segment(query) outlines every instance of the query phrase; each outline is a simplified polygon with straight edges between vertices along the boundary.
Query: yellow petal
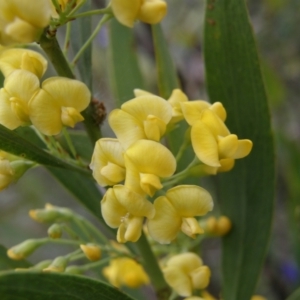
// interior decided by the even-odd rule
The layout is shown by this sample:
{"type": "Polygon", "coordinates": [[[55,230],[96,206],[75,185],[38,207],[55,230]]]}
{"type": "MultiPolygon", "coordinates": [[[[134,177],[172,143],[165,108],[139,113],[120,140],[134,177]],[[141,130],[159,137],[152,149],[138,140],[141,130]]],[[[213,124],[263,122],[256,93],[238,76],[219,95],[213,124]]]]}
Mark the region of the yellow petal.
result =
{"type": "Polygon", "coordinates": [[[47,60],[40,54],[38,52],[26,49],[14,48],[10,49],[3,50],[0,54],[0,68],[4,76],[6,77],[13,71],[17,69],[21,69],[29,71],[34,74],[38,77],[41,78],[47,68],[47,60]]]}
{"type": "Polygon", "coordinates": [[[141,172],[140,176],[141,176],[140,184],[142,188],[148,195],[152,197],[158,189],[159,190],[163,188],[163,187],[159,179],[160,178],[155,175],[151,174],[142,174],[141,172]]]}
{"type": "Polygon", "coordinates": [[[201,112],[202,114],[203,110],[207,109],[211,106],[210,105],[208,102],[201,100],[197,100],[195,101],[190,101],[181,103],[181,107],[184,117],[188,124],[192,126],[194,123],[200,120],[201,112]]]}
{"type": "Polygon", "coordinates": [[[211,131],[215,137],[219,136],[223,136],[224,137],[230,134],[229,130],[228,129],[224,123],[218,116],[218,115],[213,112],[212,110],[208,109],[207,109],[202,112],[200,119],[211,131]]]}
{"type": "Polygon", "coordinates": [[[148,218],[153,218],[155,211],[153,204],[144,197],[136,193],[125,186],[121,185],[115,185],[113,189],[114,191],[115,196],[120,204],[131,214],[134,216],[138,217],[142,217],[144,216],[148,218]]]}
{"type": "Polygon", "coordinates": [[[165,16],[167,12],[167,3],[163,1],[159,0],[145,0],[142,5],[139,11],[137,18],[142,21],[149,24],[156,24],[160,22],[165,16]]]}
{"type": "Polygon", "coordinates": [[[188,275],[184,273],[179,269],[175,267],[171,266],[167,267],[163,270],[164,277],[167,282],[180,296],[184,297],[191,296],[193,288],[192,289],[192,284],[191,280],[188,275]]]}
{"type": "Polygon", "coordinates": [[[72,128],[79,122],[84,120],[83,116],[74,108],[72,107],[61,107],[61,120],[63,125],[68,126],[72,128]]]}
{"type": "Polygon", "coordinates": [[[120,166],[110,162],[108,162],[107,165],[103,166],[100,171],[100,175],[104,177],[107,181],[112,182],[111,186],[112,185],[118,183],[124,180],[125,176],[125,169],[121,167],[120,166]]]}
{"type": "Polygon", "coordinates": [[[238,144],[238,139],[236,135],[232,134],[229,135],[225,137],[219,137],[218,140],[218,146],[219,158],[235,158],[233,157],[237,150],[238,144]]]}
{"type": "Polygon", "coordinates": [[[89,90],[85,84],[77,80],[60,77],[52,77],[45,80],[42,85],[42,89],[50,94],[57,103],[62,107],[73,107],[79,112],[83,111],[90,103],[91,95],[89,90]]]}
{"type": "Polygon", "coordinates": [[[161,120],[155,116],[151,115],[148,115],[146,120],[143,122],[145,134],[147,139],[153,140],[159,142],[166,130],[166,123],[165,123],[161,120]]]}
{"type": "Polygon", "coordinates": [[[61,108],[59,104],[46,92],[44,90],[40,90],[29,103],[30,118],[33,125],[41,132],[46,135],[54,135],[58,134],[61,130],[63,125],[61,118],[61,108]]]}
{"type": "Polygon", "coordinates": [[[196,216],[204,216],[207,212],[212,210],[213,206],[213,201],[211,196],[208,191],[198,186],[194,185],[181,185],[170,189],[167,191],[166,196],[170,202],[177,212],[181,217],[188,218],[196,216]]]}
{"type": "Polygon", "coordinates": [[[122,24],[128,27],[133,27],[134,22],[136,18],[141,5],[141,0],[129,0],[131,1],[125,0],[112,0],[111,2],[111,6],[114,14],[117,20],[122,24]]]}
{"type": "Polygon", "coordinates": [[[253,144],[251,140],[250,140],[244,139],[246,140],[238,140],[238,146],[236,151],[233,156],[234,159],[237,159],[245,157],[251,152],[253,144]]]}
{"type": "Polygon", "coordinates": [[[167,124],[170,120],[172,116],[172,108],[170,104],[164,99],[154,95],[145,95],[143,96],[137,97],[131,100],[124,103],[121,107],[122,110],[128,113],[137,119],[142,123],[143,121],[147,120],[148,114],[156,117],[160,120],[167,124]]]}
{"type": "Polygon", "coordinates": [[[229,171],[233,168],[235,164],[235,160],[230,158],[226,158],[228,159],[222,159],[220,160],[221,168],[220,166],[217,170],[218,174],[220,172],[225,172],[229,171]]]}
{"type": "Polygon", "coordinates": [[[134,89],[134,93],[135,97],[137,97],[147,95],[153,95],[153,94],[144,90],[140,89],[134,89]]]}
{"type": "Polygon", "coordinates": [[[172,117],[171,121],[172,123],[176,123],[183,119],[184,119],[183,113],[182,112],[181,103],[189,101],[186,95],[179,89],[174,89],[168,101],[171,104],[172,108],[172,117]]]}
{"type": "Polygon", "coordinates": [[[199,160],[208,165],[212,167],[220,167],[217,142],[215,137],[210,130],[205,124],[200,121],[194,123],[191,130],[191,139],[193,148],[195,153],[199,160]]]}
{"type": "Polygon", "coordinates": [[[176,267],[186,274],[188,274],[194,270],[202,266],[203,263],[200,257],[194,253],[190,252],[187,252],[173,256],[168,260],[167,264],[168,268],[169,266],[176,267]]]}
{"type": "Polygon", "coordinates": [[[189,237],[194,238],[195,238],[197,234],[201,234],[205,232],[204,231],[199,225],[198,221],[194,218],[183,218],[183,220],[181,228],[182,232],[189,236],[189,237]]]}
{"type": "Polygon", "coordinates": [[[135,242],[140,238],[142,230],[143,222],[144,218],[142,217],[132,217],[129,221],[127,227],[127,229],[124,236],[124,239],[127,241],[135,242]]]}
{"type": "Polygon", "coordinates": [[[138,140],[146,138],[143,128],[143,123],[128,113],[119,109],[115,109],[109,114],[108,121],[110,126],[116,135],[124,149],[127,149],[131,145],[138,140]]]}
{"type": "Polygon", "coordinates": [[[202,266],[192,271],[190,274],[192,280],[192,284],[194,289],[203,289],[207,287],[210,281],[211,272],[209,268],[206,266],[202,266]]]}
{"type": "Polygon", "coordinates": [[[154,174],[160,177],[168,177],[172,175],[175,171],[176,167],[176,161],[172,153],[165,147],[159,143],[149,140],[139,140],[129,147],[125,153],[125,154],[136,167],[140,173],[154,174]]]}
{"type": "Polygon", "coordinates": [[[109,226],[113,228],[118,228],[121,223],[121,218],[127,214],[127,209],[121,205],[116,197],[113,189],[111,188],[112,189],[108,189],[103,198],[101,202],[101,209],[102,215],[105,221],[108,225],[109,226]]]}
{"type": "Polygon", "coordinates": [[[156,213],[153,219],[149,220],[147,224],[149,233],[152,238],[162,244],[168,244],[175,239],[178,232],[180,228],[182,222],[180,217],[179,217],[177,212],[167,198],[163,196],[156,198],[154,206],[156,213]]]}
{"type": "Polygon", "coordinates": [[[212,104],[209,108],[211,110],[224,122],[226,120],[227,114],[225,109],[222,103],[218,102],[216,102],[212,104]]]}

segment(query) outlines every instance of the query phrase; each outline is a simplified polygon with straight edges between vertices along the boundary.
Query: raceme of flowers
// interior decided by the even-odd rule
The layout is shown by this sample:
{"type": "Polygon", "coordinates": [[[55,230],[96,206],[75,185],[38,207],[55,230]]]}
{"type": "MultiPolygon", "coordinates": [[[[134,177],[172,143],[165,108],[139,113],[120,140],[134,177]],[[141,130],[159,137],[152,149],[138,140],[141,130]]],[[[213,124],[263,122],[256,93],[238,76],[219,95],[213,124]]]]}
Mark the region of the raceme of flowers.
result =
{"type": "Polygon", "coordinates": [[[90,90],[81,81],[60,77],[52,77],[47,79],[40,83],[40,79],[47,69],[47,63],[43,56],[36,52],[24,49],[3,49],[0,54],[0,69],[5,76],[4,85],[0,92],[0,124],[12,130],[21,126],[34,125],[37,130],[46,135],[56,135],[62,130],[63,126],[74,127],[76,123],[84,119],[80,113],[88,106],[91,98],[90,90]]]}
{"type": "Polygon", "coordinates": [[[199,223],[197,217],[206,215],[213,207],[213,199],[207,190],[195,185],[175,185],[171,183],[176,177],[175,173],[177,164],[176,160],[171,151],[160,141],[166,132],[174,128],[174,124],[184,119],[191,126],[190,137],[195,154],[196,163],[192,169],[207,170],[206,174],[215,174],[220,171],[229,171],[234,165],[234,160],[247,156],[251,152],[252,144],[251,140],[239,140],[237,136],[230,133],[224,122],[226,118],[226,111],[220,102],[212,104],[202,100],[190,101],[181,90],[175,89],[168,100],[141,90],[135,90],[136,97],[124,103],[120,109],[113,110],[108,117],[108,121],[117,138],[103,138],[97,141],[90,166],[94,177],[100,186],[110,186],[101,202],[101,209],[104,220],[111,228],[118,228],[117,237],[118,242],[123,243],[128,241],[135,242],[140,238],[145,217],[147,221],[148,232],[153,239],[163,244],[167,244],[174,240],[180,231],[193,238],[204,232],[199,223]],[[171,189],[165,189],[164,185],[172,185],[171,189]],[[155,197],[158,191],[160,196],[155,197]]]}

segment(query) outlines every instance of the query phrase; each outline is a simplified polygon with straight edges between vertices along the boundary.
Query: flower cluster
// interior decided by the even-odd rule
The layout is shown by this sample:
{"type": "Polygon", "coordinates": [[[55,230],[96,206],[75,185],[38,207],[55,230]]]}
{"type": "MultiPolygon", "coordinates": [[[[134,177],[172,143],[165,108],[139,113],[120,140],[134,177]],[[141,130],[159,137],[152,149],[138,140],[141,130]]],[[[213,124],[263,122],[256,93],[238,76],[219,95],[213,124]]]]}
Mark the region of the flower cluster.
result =
{"type": "Polygon", "coordinates": [[[20,126],[34,125],[37,130],[46,135],[55,135],[61,132],[63,126],[74,127],[76,123],[83,120],[81,113],[88,105],[91,97],[90,92],[84,83],[76,80],[60,77],[52,77],[45,80],[40,85],[40,80],[47,68],[47,62],[42,55],[34,51],[23,49],[3,49],[0,54],[0,68],[5,77],[3,88],[0,91],[0,124],[12,130],[20,126]]]}
{"type": "Polygon", "coordinates": [[[144,91],[135,90],[136,97],[123,104],[120,109],[116,109],[111,112],[108,118],[109,124],[118,138],[101,138],[96,144],[90,166],[97,182],[102,186],[113,186],[108,189],[101,202],[102,215],[107,224],[113,228],[118,228],[117,240],[122,243],[129,241],[135,242],[139,239],[145,218],[147,218],[148,232],[153,239],[163,244],[169,243],[176,238],[178,232],[181,231],[192,238],[204,232],[195,217],[204,215],[213,208],[212,198],[208,191],[196,185],[177,185],[165,191],[164,183],[172,182],[176,168],[176,160],[171,152],[160,142],[166,131],[176,123],[184,119],[192,126],[191,133],[192,144],[196,154],[199,169],[205,165],[216,173],[218,169],[229,170],[233,165],[234,159],[244,157],[250,152],[252,143],[248,140],[238,140],[236,135],[231,135],[224,123],[226,112],[221,103],[210,104],[204,101],[189,101],[182,91],[174,90],[168,102],[164,99],[144,91]],[[160,196],[154,197],[159,190],[160,196]],[[197,109],[190,107],[196,105],[197,109]]]}

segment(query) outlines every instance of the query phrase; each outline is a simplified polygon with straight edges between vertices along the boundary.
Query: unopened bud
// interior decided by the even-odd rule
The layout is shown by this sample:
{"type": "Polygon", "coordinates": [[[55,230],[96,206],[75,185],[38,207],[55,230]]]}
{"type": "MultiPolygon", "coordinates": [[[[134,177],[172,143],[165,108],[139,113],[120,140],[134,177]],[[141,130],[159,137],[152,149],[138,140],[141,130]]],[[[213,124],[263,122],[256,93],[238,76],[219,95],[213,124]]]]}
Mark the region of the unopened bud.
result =
{"type": "Polygon", "coordinates": [[[98,245],[90,244],[82,245],[84,244],[80,245],[81,250],[82,250],[87,258],[92,261],[96,261],[100,259],[101,257],[101,249],[98,245]]]}
{"type": "Polygon", "coordinates": [[[61,237],[62,235],[62,229],[60,225],[56,223],[54,224],[53,224],[49,227],[47,233],[48,231],[48,236],[53,239],[57,239],[61,237]]]}
{"type": "Polygon", "coordinates": [[[71,210],[64,208],[53,206],[50,204],[46,204],[44,209],[29,210],[29,216],[34,220],[38,222],[44,223],[51,222],[56,222],[63,221],[71,219],[73,215],[71,210]]]}
{"type": "Polygon", "coordinates": [[[43,269],[44,272],[64,272],[65,269],[67,265],[68,261],[68,259],[62,256],[55,258],[52,262],[48,267],[43,269]]]}
{"type": "Polygon", "coordinates": [[[9,249],[8,249],[7,253],[8,257],[9,257],[14,260],[21,260],[25,258],[31,254],[39,247],[43,244],[39,241],[33,239],[29,239],[9,249]]]}
{"type": "Polygon", "coordinates": [[[205,232],[211,235],[218,236],[223,236],[225,235],[231,230],[232,224],[229,218],[225,216],[222,216],[217,219],[214,217],[209,217],[206,221],[205,228],[205,232]]]}
{"type": "Polygon", "coordinates": [[[52,260],[45,260],[43,261],[42,261],[30,268],[30,269],[35,270],[41,271],[49,266],[52,262],[52,260]]]}
{"type": "Polygon", "coordinates": [[[80,267],[76,266],[69,266],[65,269],[65,273],[79,275],[77,274],[82,274],[82,271],[80,267]]]}

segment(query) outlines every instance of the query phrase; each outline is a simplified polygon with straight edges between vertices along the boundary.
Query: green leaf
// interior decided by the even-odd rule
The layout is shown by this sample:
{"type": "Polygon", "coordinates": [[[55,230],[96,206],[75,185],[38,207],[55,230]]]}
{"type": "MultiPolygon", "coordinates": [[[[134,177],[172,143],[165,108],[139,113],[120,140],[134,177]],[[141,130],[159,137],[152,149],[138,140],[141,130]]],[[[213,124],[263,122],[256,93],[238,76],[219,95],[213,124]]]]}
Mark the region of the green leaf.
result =
{"type": "Polygon", "coordinates": [[[15,132],[8,129],[1,125],[0,126],[0,149],[9,153],[19,156],[37,163],[42,165],[55,167],[62,168],[82,173],[88,176],[92,176],[90,172],[84,169],[68,163],[64,161],[53,156],[20,136],[15,132]]]}
{"type": "Polygon", "coordinates": [[[109,37],[110,41],[109,46],[109,51],[110,75],[113,93],[116,99],[116,104],[119,108],[125,101],[132,99],[134,97],[133,90],[136,88],[143,89],[144,87],[142,76],[138,64],[134,41],[133,30],[122,25],[116,20],[112,19],[109,25],[109,37]]]}
{"type": "Polygon", "coordinates": [[[24,260],[20,261],[16,261],[11,259],[7,256],[7,250],[4,246],[0,245],[0,271],[13,269],[18,268],[27,268],[31,266],[32,265],[28,262],[24,260]]]}
{"type": "Polygon", "coordinates": [[[116,289],[102,282],[91,279],[86,277],[55,273],[43,273],[21,272],[7,272],[0,275],[0,290],[1,300],[19,300],[23,299],[38,300],[42,299],[45,300],[87,300],[131,300],[133,299],[116,289]]]}
{"type": "Polygon", "coordinates": [[[291,294],[286,300],[299,300],[300,298],[300,288],[299,288],[291,294]]]}
{"type": "Polygon", "coordinates": [[[231,132],[238,135],[240,139],[252,139],[254,147],[251,153],[248,157],[237,162],[233,170],[218,177],[219,187],[219,197],[222,213],[228,216],[233,222],[233,231],[223,239],[223,253],[222,258],[223,286],[222,296],[226,300],[249,300],[254,291],[255,286],[263,264],[270,238],[274,201],[274,153],[268,105],[257,52],[252,30],[244,1],[238,0],[232,0],[220,1],[208,0],[206,8],[204,49],[206,69],[207,87],[211,102],[220,101],[224,104],[228,115],[226,123],[231,132]]]}

